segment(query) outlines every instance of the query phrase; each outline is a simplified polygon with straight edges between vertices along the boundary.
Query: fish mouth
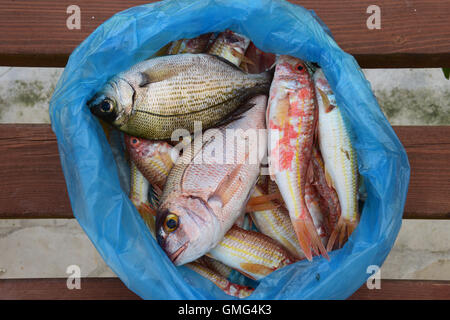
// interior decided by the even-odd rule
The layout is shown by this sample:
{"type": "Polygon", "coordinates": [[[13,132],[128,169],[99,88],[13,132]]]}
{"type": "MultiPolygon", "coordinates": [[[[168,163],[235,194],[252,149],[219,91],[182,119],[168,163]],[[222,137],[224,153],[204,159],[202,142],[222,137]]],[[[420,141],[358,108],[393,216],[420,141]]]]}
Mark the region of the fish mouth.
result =
{"type": "Polygon", "coordinates": [[[185,250],[187,247],[189,243],[189,241],[188,241],[179,248],[173,253],[169,255],[168,255],[170,260],[175,264],[176,261],[185,250]]]}

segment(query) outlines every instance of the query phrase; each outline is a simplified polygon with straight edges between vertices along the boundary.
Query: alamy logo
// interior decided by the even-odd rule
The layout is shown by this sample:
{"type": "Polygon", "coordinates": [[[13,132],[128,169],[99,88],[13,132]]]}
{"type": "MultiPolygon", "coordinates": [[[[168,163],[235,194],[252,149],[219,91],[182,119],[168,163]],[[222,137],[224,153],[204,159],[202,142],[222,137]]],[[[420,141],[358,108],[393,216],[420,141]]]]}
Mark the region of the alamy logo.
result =
{"type": "Polygon", "coordinates": [[[69,275],[66,282],[67,288],[70,290],[76,289],[79,290],[81,289],[81,268],[77,265],[71,265],[67,267],[66,272],[69,275]]]}
{"type": "Polygon", "coordinates": [[[379,6],[375,5],[371,5],[367,8],[366,13],[371,14],[367,19],[366,24],[368,29],[370,30],[377,29],[381,29],[381,10],[379,6]]]}
{"type": "Polygon", "coordinates": [[[366,285],[369,290],[376,289],[381,289],[381,276],[380,267],[376,265],[370,265],[369,267],[368,265],[366,272],[371,275],[369,277],[366,282],[366,285]]]}
{"type": "Polygon", "coordinates": [[[77,29],[81,29],[81,11],[79,6],[75,5],[71,5],[67,7],[66,12],[66,13],[71,15],[66,19],[66,25],[69,30],[77,29]]]}

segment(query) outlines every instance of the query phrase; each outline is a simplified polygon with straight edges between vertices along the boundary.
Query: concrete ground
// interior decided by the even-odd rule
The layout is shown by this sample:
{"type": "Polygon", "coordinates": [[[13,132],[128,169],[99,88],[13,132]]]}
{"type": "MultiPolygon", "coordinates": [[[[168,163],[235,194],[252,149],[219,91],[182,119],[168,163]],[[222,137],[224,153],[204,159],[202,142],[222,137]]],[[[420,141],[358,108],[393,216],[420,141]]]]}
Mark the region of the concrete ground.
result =
{"type": "MultiPolygon", "coordinates": [[[[88,238],[74,219],[15,220],[0,220],[0,278],[23,278],[66,277],[66,267],[75,264],[81,267],[82,276],[97,277],[110,277],[115,275],[105,264],[88,238]]],[[[441,69],[379,69],[364,71],[389,121],[394,125],[439,125],[450,125],[450,81],[445,79],[441,69]]],[[[441,279],[450,280],[450,221],[404,220],[401,230],[394,247],[388,257],[381,270],[381,277],[388,279],[441,279]]],[[[0,67],[0,123],[49,123],[48,103],[62,69],[42,68],[18,68],[0,67]]]]}

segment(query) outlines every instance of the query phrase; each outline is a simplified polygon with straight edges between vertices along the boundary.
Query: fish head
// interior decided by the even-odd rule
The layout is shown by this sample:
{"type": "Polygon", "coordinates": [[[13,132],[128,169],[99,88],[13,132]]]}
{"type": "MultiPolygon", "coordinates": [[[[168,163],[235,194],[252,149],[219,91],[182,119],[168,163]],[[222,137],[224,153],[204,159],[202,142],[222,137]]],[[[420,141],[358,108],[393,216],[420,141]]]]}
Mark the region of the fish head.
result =
{"type": "Polygon", "coordinates": [[[96,116],[107,122],[119,127],[124,123],[125,123],[132,111],[135,91],[131,84],[127,80],[118,77],[114,77],[98,92],[87,102],[87,104],[91,112],[96,116]]]}
{"type": "Polygon", "coordinates": [[[171,204],[167,206],[163,204],[158,210],[156,220],[156,237],[159,244],[166,253],[172,262],[177,266],[191,262],[202,256],[214,247],[220,239],[220,234],[218,237],[218,222],[212,210],[206,202],[197,197],[181,195],[172,199],[171,204]]]}
{"type": "Polygon", "coordinates": [[[274,81],[282,81],[290,84],[290,86],[297,87],[301,86],[306,82],[310,80],[309,72],[306,65],[302,60],[295,57],[290,56],[286,55],[281,55],[277,58],[276,65],[276,70],[275,74],[274,81]]]}
{"type": "Polygon", "coordinates": [[[151,141],[137,137],[125,134],[124,139],[127,150],[130,154],[133,159],[135,159],[145,157],[148,152],[148,149],[151,148],[154,143],[155,142],[151,141]]]}
{"type": "Polygon", "coordinates": [[[159,157],[166,157],[168,162],[173,164],[177,160],[178,156],[177,150],[166,142],[160,141],[149,140],[125,134],[124,139],[126,147],[132,159],[145,159],[159,157]]]}

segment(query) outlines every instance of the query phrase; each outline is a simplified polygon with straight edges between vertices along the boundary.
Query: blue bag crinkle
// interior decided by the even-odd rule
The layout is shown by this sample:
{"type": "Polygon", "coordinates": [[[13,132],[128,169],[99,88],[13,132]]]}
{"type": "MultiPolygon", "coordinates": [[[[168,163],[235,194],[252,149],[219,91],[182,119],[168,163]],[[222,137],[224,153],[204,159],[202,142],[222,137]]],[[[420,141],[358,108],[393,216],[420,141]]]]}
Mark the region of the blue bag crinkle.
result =
{"type": "Polygon", "coordinates": [[[301,261],[278,270],[263,279],[249,299],[345,299],[358,289],[370,275],[366,272],[369,265],[381,265],[392,247],[400,228],[409,179],[410,169],[405,151],[380,109],[368,83],[353,57],[341,50],[312,14],[304,8],[279,0],[244,1],[240,0],[170,0],[132,8],[117,14],[97,28],[72,54],[50,102],[50,112],[52,127],[57,137],[60,156],[74,215],[105,261],[130,289],[144,299],[231,299],[217,287],[186,267],[175,267],[151,236],[135,208],[121,188],[116,164],[110,147],[99,123],[86,106],[86,101],[114,75],[149,57],[168,42],[183,38],[191,38],[207,32],[222,31],[227,28],[246,35],[263,51],[292,55],[305,60],[318,63],[322,68],[336,96],[337,103],[349,120],[355,137],[354,146],[357,152],[360,173],[364,178],[368,197],[364,207],[359,225],[343,248],[330,253],[331,262],[318,256],[312,262],[301,261]]]}

